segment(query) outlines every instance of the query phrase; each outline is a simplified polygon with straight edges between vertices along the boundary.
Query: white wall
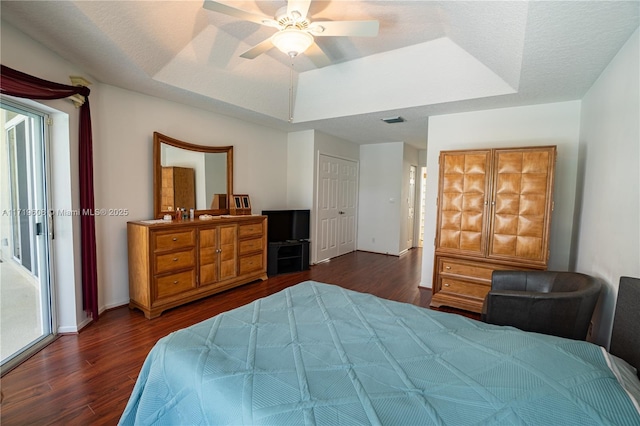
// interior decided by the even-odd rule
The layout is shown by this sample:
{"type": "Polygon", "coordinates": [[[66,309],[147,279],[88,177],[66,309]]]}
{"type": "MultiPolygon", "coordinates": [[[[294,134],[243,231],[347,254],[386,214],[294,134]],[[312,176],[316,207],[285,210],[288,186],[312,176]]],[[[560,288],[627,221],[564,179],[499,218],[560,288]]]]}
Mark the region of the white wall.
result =
{"type": "Polygon", "coordinates": [[[567,270],[569,266],[575,199],[578,143],[580,123],[580,101],[567,102],[472,112],[430,117],[427,156],[427,171],[425,227],[421,286],[432,287],[436,214],[436,202],[438,182],[438,158],[440,150],[516,147],[543,145],[557,145],[557,157],[554,190],[555,209],[552,215],[549,270],[567,270]]]}
{"type": "Polygon", "coordinates": [[[293,132],[288,134],[287,155],[287,205],[279,207],[281,208],[302,209],[313,209],[314,153],[314,130],[304,130],[306,131],[293,132]]]}
{"type": "Polygon", "coordinates": [[[577,237],[575,266],[576,270],[598,277],[604,286],[600,302],[596,308],[592,338],[597,343],[608,347],[620,276],[640,277],[640,132],[639,41],[640,37],[638,29],[608,66],[583,99],[580,138],[580,159],[578,184],[582,189],[577,196],[577,237]]]}
{"type": "Polygon", "coordinates": [[[404,145],[401,141],[388,143],[364,145],[360,145],[360,176],[357,247],[360,250],[396,255],[400,255],[400,227],[402,220],[401,216],[404,145]]]}

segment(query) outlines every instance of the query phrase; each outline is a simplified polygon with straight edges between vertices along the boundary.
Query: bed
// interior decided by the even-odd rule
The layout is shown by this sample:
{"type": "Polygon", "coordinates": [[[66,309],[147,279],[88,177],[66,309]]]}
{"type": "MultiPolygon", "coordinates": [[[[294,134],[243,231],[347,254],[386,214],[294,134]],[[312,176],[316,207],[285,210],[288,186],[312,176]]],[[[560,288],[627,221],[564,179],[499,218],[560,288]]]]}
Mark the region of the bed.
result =
{"type": "Polygon", "coordinates": [[[164,337],[150,350],[119,424],[221,425],[296,424],[334,425],[347,424],[415,425],[438,424],[479,424],[586,425],[595,424],[640,425],[640,414],[637,397],[640,382],[629,364],[590,343],[522,331],[509,327],[491,325],[453,314],[430,310],[310,280],[164,337]]]}

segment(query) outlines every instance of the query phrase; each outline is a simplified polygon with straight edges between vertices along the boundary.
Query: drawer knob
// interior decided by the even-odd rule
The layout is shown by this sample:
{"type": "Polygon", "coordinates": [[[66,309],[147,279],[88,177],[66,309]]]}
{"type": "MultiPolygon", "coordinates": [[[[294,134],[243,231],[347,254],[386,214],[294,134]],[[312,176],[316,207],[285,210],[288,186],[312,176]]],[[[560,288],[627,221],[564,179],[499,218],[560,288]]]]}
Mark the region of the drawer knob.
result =
{"type": "Polygon", "coordinates": [[[178,258],[174,258],[173,260],[174,262],[178,261],[178,258]]]}
{"type": "Polygon", "coordinates": [[[451,268],[451,266],[446,266],[445,269],[450,270],[451,268]]]}
{"type": "Polygon", "coordinates": [[[175,285],[179,283],[179,281],[175,280],[177,281],[173,281],[174,286],[175,285]]]}
{"type": "Polygon", "coordinates": [[[173,239],[172,239],[174,242],[178,240],[178,238],[177,237],[173,237],[173,239]]]}
{"type": "Polygon", "coordinates": [[[445,288],[446,287],[449,287],[451,285],[448,283],[444,283],[445,288]]]}

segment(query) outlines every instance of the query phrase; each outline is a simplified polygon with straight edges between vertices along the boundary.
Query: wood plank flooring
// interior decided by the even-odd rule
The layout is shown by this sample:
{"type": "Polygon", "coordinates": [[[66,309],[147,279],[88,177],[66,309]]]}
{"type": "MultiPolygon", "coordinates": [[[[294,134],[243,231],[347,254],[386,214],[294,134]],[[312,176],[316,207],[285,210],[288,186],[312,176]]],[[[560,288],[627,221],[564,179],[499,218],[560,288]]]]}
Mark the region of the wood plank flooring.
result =
{"type": "Polygon", "coordinates": [[[414,249],[399,257],[363,252],[354,252],[311,267],[308,271],[277,276],[262,282],[251,283],[196,302],[164,312],[159,318],[147,320],[140,311],[132,310],[125,306],[107,311],[95,322],[76,335],[64,335],[2,378],[0,383],[2,394],[0,421],[1,425],[36,425],[53,424],[76,425],[115,425],[123,412],[145,357],[157,340],[171,332],[188,326],[306,280],[312,280],[339,285],[356,291],[372,293],[380,297],[427,307],[431,298],[431,290],[418,288],[421,271],[421,249],[414,249]]]}

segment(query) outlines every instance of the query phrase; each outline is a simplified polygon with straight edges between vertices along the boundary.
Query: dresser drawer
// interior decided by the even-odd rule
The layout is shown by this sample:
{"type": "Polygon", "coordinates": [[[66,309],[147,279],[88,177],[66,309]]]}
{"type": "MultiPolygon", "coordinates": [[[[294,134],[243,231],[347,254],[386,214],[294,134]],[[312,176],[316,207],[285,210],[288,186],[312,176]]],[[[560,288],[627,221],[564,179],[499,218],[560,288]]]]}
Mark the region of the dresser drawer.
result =
{"type": "Polygon", "coordinates": [[[195,244],[195,229],[190,230],[167,232],[155,232],[153,235],[153,246],[155,251],[165,251],[183,248],[193,247],[195,244]]]}
{"type": "Polygon", "coordinates": [[[252,236],[259,236],[263,234],[263,226],[261,221],[260,223],[244,224],[239,226],[239,238],[245,237],[252,236]]]}
{"type": "Polygon", "coordinates": [[[492,276],[492,272],[497,268],[493,265],[487,264],[476,264],[472,262],[463,262],[452,259],[441,259],[441,267],[439,272],[442,274],[452,274],[461,276],[478,278],[482,280],[490,281],[492,276]]]}
{"type": "Polygon", "coordinates": [[[251,239],[240,241],[239,246],[239,253],[240,255],[260,250],[262,250],[263,246],[263,238],[254,238],[251,239]]]}
{"type": "Polygon", "coordinates": [[[160,274],[166,272],[182,269],[195,266],[195,249],[190,249],[190,250],[174,252],[165,254],[155,255],[155,274],[160,274]]]}
{"type": "Polygon", "coordinates": [[[195,269],[192,270],[155,278],[156,299],[160,299],[175,295],[186,291],[195,288],[196,282],[195,269]]]}
{"type": "Polygon", "coordinates": [[[441,278],[440,292],[445,293],[451,293],[480,300],[483,300],[490,289],[490,285],[484,285],[484,284],[468,282],[460,280],[445,278],[441,278]]]}
{"type": "Polygon", "coordinates": [[[241,257],[239,260],[239,271],[240,275],[249,273],[259,271],[264,269],[263,258],[263,254],[256,254],[254,255],[241,257]]]}

